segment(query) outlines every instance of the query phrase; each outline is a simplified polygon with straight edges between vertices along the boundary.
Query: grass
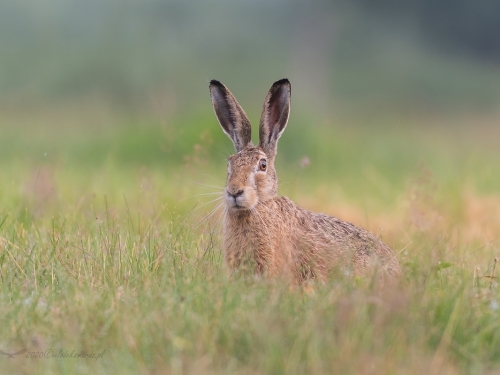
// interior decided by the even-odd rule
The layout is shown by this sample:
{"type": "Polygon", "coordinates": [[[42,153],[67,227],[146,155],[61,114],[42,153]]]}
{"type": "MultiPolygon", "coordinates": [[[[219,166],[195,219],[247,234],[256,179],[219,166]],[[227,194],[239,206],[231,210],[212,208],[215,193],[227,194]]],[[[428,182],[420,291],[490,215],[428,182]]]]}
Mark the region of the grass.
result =
{"type": "Polygon", "coordinates": [[[206,185],[224,186],[225,153],[232,151],[210,113],[162,124],[152,119],[116,120],[116,124],[82,130],[84,123],[62,128],[49,118],[26,120],[22,133],[16,119],[9,121],[0,144],[0,272],[0,350],[11,353],[27,348],[28,352],[11,358],[0,356],[3,371],[14,374],[200,374],[318,374],[343,373],[368,374],[493,374],[500,371],[500,300],[495,259],[499,257],[500,209],[497,136],[499,130],[486,124],[469,131],[464,125],[487,121],[476,117],[459,119],[464,127],[447,128],[455,119],[403,119],[369,120],[364,127],[339,119],[312,129],[299,121],[292,123],[280,142],[278,165],[282,193],[311,209],[335,215],[377,232],[397,252],[406,276],[399,286],[381,290],[368,279],[352,279],[341,275],[325,284],[294,288],[280,280],[264,280],[241,275],[229,277],[222,261],[216,216],[198,225],[213,208],[210,196],[197,196],[215,191],[206,185]],[[73,353],[91,353],[102,358],[25,358],[39,355],[47,357],[73,353]]]}

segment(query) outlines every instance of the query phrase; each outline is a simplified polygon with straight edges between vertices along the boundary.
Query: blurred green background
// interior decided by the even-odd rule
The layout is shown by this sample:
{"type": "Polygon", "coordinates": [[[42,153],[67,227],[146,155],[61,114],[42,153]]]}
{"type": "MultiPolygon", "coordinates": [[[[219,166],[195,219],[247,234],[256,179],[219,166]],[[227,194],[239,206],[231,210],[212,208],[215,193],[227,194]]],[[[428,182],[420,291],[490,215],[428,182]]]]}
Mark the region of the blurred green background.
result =
{"type": "MultiPolygon", "coordinates": [[[[41,166],[48,166],[55,179],[61,173],[86,182],[100,170],[123,170],[124,174],[153,169],[172,177],[174,171],[205,169],[224,179],[224,158],[233,148],[218,127],[209,98],[208,83],[213,77],[222,81],[232,90],[256,126],[265,94],[273,81],[287,76],[293,84],[291,123],[280,143],[280,174],[283,192],[293,195],[297,186],[307,192],[308,184],[336,182],[354,197],[373,193],[384,202],[394,201],[394,194],[402,194],[406,183],[419,165],[426,165],[438,181],[446,186],[468,183],[485,192],[499,191],[500,183],[493,164],[483,162],[497,157],[500,92],[500,3],[493,0],[429,1],[354,1],[236,0],[194,1],[24,0],[0,3],[0,159],[4,175],[4,192],[26,190],[30,177],[19,176],[39,173],[41,166]]],[[[99,178],[110,177],[104,171],[99,178]]]]}
{"type": "Polygon", "coordinates": [[[292,0],[257,1],[244,0],[186,1],[131,1],[23,0],[15,2],[3,2],[0,6],[0,39],[2,54],[0,85],[3,106],[23,105],[25,111],[34,106],[70,99],[107,101],[107,105],[151,106],[155,99],[170,112],[198,109],[206,100],[206,82],[215,77],[228,82],[243,99],[255,100],[272,81],[286,75],[293,81],[297,110],[311,110],[314,103],[324,111],[359,110],[360,104],[372,111],[382,106],[413,111],[438,111],[442,109],[493,110],[499,103],[500,27],[498,21],[500,6],[495,0],[438,2],[428,0],[380,1],[375,4],[366,0],[301,2],[292,0]]]}

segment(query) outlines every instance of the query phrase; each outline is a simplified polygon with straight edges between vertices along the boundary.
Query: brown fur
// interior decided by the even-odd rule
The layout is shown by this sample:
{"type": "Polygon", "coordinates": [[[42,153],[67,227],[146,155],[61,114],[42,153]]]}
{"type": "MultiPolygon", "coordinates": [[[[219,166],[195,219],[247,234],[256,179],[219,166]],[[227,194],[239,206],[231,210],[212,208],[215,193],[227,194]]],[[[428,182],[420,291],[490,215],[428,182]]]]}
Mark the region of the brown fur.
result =
{"type": "Polygon", "coordinates": [[[259,127],[260,144],[254,147],[251,142],[251,126],[245,113],[229,90],[220,82],[213,80],[210,84],[211,97],[217,117],[224,131],[232,140],[238,153],[229,157],[227,182],[224,197],[226,204],[223,226],[223,246],[226,263],[231,270],[237,270],[249,262],[256,273],[272,276],[284,275],[299,281],[312,278],[324,280],[335,270],[361,275],[376,271],[383,275],[399,276],[401,272],[398,261],[390,248],[368,231],[334,217],[305,210],[286,197],[278,197],[278,181],[274,165],[278,140],[286,126],[289,117],[291,88],[290,83],[285,79],[274,83],[266,97],[259,127]],[[266,166],[262,169],[263,159],[266,166]]]}

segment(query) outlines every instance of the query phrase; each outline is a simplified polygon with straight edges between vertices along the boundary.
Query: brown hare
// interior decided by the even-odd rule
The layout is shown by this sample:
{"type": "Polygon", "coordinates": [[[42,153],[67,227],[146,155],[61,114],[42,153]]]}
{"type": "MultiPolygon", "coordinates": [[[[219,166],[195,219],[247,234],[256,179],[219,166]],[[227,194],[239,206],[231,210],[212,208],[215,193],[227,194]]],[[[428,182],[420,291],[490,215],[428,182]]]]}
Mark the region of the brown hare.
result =
{"type": "Polygon", "coordinates": [[[233,142],[237,153],[229,157],[226,187],[223,192],[226,207],[223,222],[223,250],[227,265],[233,271],[245,265],[251,264],[255,273],[272,276],[286,275],[298,282],[308,279],[326,280],[333,270],[340,270],[348,274],[364,275],[371,271],[386,276],[399,276],[401,272],[399,264],[391,249],[371,233],[354,225],[324,214],[310,212],[300,207],[286,197],[278,195],[278,180],[274,164],[277,151],[277,143],[287,124],[290,110],[291,84],[286,78],[273,84],[265,100],[259,126],[259,144],[255,147],[251,141],[251,126],[247,116],[232,94],[221,82],[213,79],[210,83],[210,92],[215,113],[223,130],[233,142]]]}

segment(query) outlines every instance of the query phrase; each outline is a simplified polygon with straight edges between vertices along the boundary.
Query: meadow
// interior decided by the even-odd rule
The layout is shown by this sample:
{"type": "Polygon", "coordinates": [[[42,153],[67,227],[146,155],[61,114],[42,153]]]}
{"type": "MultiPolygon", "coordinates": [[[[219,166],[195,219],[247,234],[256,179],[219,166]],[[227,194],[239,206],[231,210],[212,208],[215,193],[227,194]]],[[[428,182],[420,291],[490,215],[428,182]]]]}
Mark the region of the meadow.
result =
{"type": "Polygon", "coordinates": [[[281,280],[256,279],[245,275],[228,276],[221,254],[217,197],[225,181],[227,155],[233,152],[231,143],[222,133],[210,108],[173,118],[146,112],[129,115],[97,107],[83,110],[70,106],[24,113],[3,111],[0,144],[0,323],[0,353],[27,351],[12,358],[0,354],[1,373],[18,374],[493,374],[500,373],[500,291],[498,287],[500,248],[500,176],[498,172],[500,128],[498,114],[356,116],[338,116],[325,121],[294,113],[280,142],[277,164],[281,192],[308,209],[328,213],[373,231],[395,250],[405,277],[396,287],[381,289],[371,280],[340,275],[324,284],[309,284],[296,288],[281,280]]]}

